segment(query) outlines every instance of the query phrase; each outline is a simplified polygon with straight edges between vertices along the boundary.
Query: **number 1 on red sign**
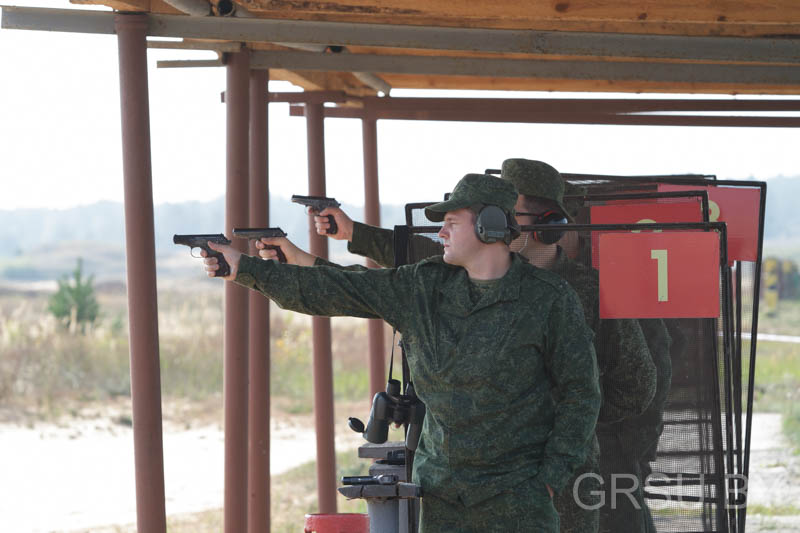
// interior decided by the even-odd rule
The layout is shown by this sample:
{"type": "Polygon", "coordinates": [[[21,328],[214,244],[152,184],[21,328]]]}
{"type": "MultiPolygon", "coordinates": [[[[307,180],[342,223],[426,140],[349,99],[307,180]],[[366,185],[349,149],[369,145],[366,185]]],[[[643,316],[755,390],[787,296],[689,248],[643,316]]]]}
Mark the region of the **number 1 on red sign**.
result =
{"type": "Polygon", "coordinates": [[[668,250],[664,249],[651,249],[651,258],[657,261],[658,298],[659,302],[668,302],[668,250]]]}

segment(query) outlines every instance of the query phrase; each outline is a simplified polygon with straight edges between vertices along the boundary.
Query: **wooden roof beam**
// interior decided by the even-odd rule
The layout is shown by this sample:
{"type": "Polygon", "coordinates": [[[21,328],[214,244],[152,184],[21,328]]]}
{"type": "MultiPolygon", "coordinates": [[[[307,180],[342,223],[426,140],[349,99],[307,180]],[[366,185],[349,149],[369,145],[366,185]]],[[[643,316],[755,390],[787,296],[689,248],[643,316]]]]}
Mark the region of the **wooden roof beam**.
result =
{"type": "MultiPolygon", "coordinates": [[[[302,44],[371,46],[501,53],[526,53],[530,54],[657,58],[714,61],[744,61],[774,63],[800,63],[800,39],[758,39],[598,33],[549,32],[471,28],[444,28],[432,26],[414,26],[244,18],[196,17],[150,14],[148,36],[175,37],[256,42],[289,42],[302,44]]],[[[113,13],[35,8],[3,7],[3,27],[7,28],[98,33],[113,33],[113,13]]]]}
{"type": "Polygon", "coordinates": [[[688,35],[735,36],[800,35],[800,3],[794,0],[655,0],[647,2],[632,2],[624,0],[559,0],[549,1],[495,0],[491,2],[439,0],[308,0],[301,2],[290,0],[235,0],[250,10],[267,17],[316,20],[482,28],[493,28],[688,35]]]}
{"type": "Polygon", "coordinates": [[[589,79],[562,79],[456,76],[398,74],[385,74],[381,76],[396,88],[436,90],[534,91],[557,92],[594,92],[617,93],[711,94],[800,95],[800,87],[787,85],[750,85],[723,83],[666,82],[593,80],[589,79]]]}
{"type": "MultiPolygon", "coordinates": [[[[618,125],[732,127],[800,127],[800,117],[721,116],[679,115],[649,115],[578,112],[501,112],[471,109],[459,110],[397,110],[385,109],[377,110],[337,107],[324,107],[325,118],[339,118],[444,121],[458,121],[504,123],[530,123],[618,125]]],[[[305,116],[305,105],[290,105],[290,116],[300,117],[305,116]]]]}
{"type": "Polygon", "coordinates": [[[530,60],[476,57],[414,56],[393,56],[373,54],[319,54],[291,51],[258,51],[251,54],[251,68],[274,68],[329,71],[364,71],[401,74],[490,77],[629,81],[660,82],[688,82],[702,84],[770,85],[800,87],[800,68],[793,66],[646,62],[530,60]]]}

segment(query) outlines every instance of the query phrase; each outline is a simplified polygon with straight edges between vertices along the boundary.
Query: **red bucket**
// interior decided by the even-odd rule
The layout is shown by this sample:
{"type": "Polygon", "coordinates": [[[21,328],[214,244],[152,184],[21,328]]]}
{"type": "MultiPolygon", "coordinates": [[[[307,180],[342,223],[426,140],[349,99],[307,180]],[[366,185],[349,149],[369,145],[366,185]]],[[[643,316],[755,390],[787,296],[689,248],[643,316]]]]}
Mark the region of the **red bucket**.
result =
{"type": "Polygon", "coordinates": [[[341,513],[337,514],[305,514],[304,533],[369,533],[369,518],[367,514],[349,513],[341,513]]]}

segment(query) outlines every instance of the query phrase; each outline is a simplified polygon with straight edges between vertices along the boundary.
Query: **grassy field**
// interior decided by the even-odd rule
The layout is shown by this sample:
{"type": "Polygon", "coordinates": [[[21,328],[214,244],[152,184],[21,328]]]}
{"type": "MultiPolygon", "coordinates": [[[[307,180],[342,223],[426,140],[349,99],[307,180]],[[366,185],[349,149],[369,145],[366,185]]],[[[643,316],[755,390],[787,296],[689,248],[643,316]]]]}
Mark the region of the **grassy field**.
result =
{"type": "MultiPolygon", "coordinates": [[[[54,418],[80,411],[81,407],[130,395],[127,301],[123,286],[109,285],[98,288],[101,316],[95,324],[82,333],[68,330],[47,312],[47,292],[3,289],[0,297],[0,421],[54,418]]],[[[215,285],[199,282],[197,291],[168,286],[159,290],[159,329],[162,393],[166,403],[177,401],[198,407],[191,412],[201,413],[211,401],[220,404],[223,376],[222,353],[222,291],[215,285]]],[[[274,416],[312,412],[310,319],[303,316],[272,307],[271,386],[274,416]]],[[[800,452],[800,344],[759,341],[755,380],[754,409],[758,412],[781,412],[784,416],[784,431],[800,452]]],[[[333,319],[334,390],[336,402],[365,401],[368,395],[366,322],[354,319],[333,319]]],[[[298,531],[304,514],[316,511],[315,468],[313,462],[272,479],[272,510],[273,532],[298,531]]],[[[775,316],[760,315],[759,332],[789,335],[800,335],[800,302],[782,302],[775,316]]],[[[222,529],[222,513],[220,509],[168,518],[170,533],[218,531],[222,529]]],[[[355,475],[366,472],[367,464],[351,452],[337,456],[339,475],[355,475]]],[[[339,512],[365,512],[363,502],[347,502],[340,497],[339,512]]],[[[108,531],[132,532],[125,525],[108,531]]],[[[387,354],[392,335],[385,335],[387,354]]]]}
{"type": "MultiPolygon", "coordinates": [[[[758,341],[755,371],[754,412],[779,412],[783,414],[784,432],[800,454],[800,344],[764,341],[758,341]]],[[[759,332],[795,336],[800,335],[800,301],[780,301],[777,314],[770,316],[762,312],[759,316],[759,332]]]]}
{"type": "MultiPolygon", "coordinates": [[[[130,395],[129,355],[126,293],[121,286],[107,286],[96,291],[102,314],[95,324],[84,332],[70,331],[47,312],[48,294],[37,291],[3,290],[0,299],[0,422],[27,422],[78,417],[92,406],[104,403],[118,403],[130,395]]],[[[223,371],[222,350],[222,291],[217,287],[208,288],[200,284],[201,289],[193,292],[172,287],[159,290],[159,332],[162,393],[165,417],[198,422],[221,419],[223,371]]],[[[310,318],[271,307],[271,381],[272,417],[312,413],[312,399],[310,318]]],[[[368,390],[366,321],[352,319],[333,319],[334,401],[364,406],[360,416],[367,415],[368,390]]],[[[316,467],[313,462],[272,478],[272,532],[299,531],[305,514],[316,511],[316,467]]],[[[216,510],[169,517],[169,531],[199,533],[222,530],[222,510],[216,510]]],[[[350,451],[337,456],[337,476],[365,474],[369,463],[350,451]]],[[[365,503],[339,498],[339,512],[366,512],[365,503]]],[[[121,525],[105,530],[109,532],[135,531],[134,525],[121,525]]],[[[387,352],[392,338],[386,334],[387,352]]]]}
{"type": "MultiPolygon", "coordinates": [[[[23,415],[41,418],[55,417],[88,402],[96,402],[130,394],[127,304],[124,288],[112,287],[97,290],[102,316],[84,332],[71,332],[47,312],[47,294],[35,291],[4,291],[0,300],[0,408],[0,416],[23,415]]],[[[222,292],[218,287],[206,288],[196,291],[163,288],[158,295],[162,397],[201,401],[207,397],[221,394],[223,378],[222,349],[222,292]]],[[[310,318],[271,308],[271,388],[276,404],[290,413],[306,413],[312,410],[310,318]]],[[[334,399],[344,401],[368,399],[366,322],[354,319],[333,319],[334,399]]]]}

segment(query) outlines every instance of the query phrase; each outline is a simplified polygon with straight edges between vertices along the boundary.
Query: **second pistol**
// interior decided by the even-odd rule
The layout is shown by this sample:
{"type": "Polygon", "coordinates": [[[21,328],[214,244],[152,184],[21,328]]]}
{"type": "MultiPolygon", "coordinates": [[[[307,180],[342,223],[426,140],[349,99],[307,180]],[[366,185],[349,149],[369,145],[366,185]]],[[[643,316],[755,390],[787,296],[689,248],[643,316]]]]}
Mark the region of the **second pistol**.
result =
{"type": "MultiPolygon", "coordinates": [[[[267,228],[234,228],[232,232],[234,237],[257,240],[257,241],[263,238],[286,237],[288,235],[279,227],[271,227],[267,228]]],[[[282,263],[286,263],[287,259],[280,246],[267,244],[265,248],[276,250],[279,262],[282,263]]]]}
{"type": "MultiPolygon", "coordinates": [[[[292,195],[291,201],[311,208],[313,213],[318,214],[326,208],[331,207],[339,207],[341,204],[333,198],[321,196],[312,196],[292,195]]],[[[325,233],[333,235],[337,233],[338,229],[335,219],[333,215],[327,215],[330,226],[325,233]]]]}
{"type": "Polygon", "coordinates": [[[172,241],[176,244],[189,246],[192,249],[199,248],[206,251],[208,257],[217,257],[219,267],[215,274],[215,277],[224,277],[230,275],[230,267],[225,259],[223,254],[212,249],[208,245],[208,241],[218,244],[223,244],[228,245],[232,242],[224,236],[225,234],[175,234],[172,241]]]}

